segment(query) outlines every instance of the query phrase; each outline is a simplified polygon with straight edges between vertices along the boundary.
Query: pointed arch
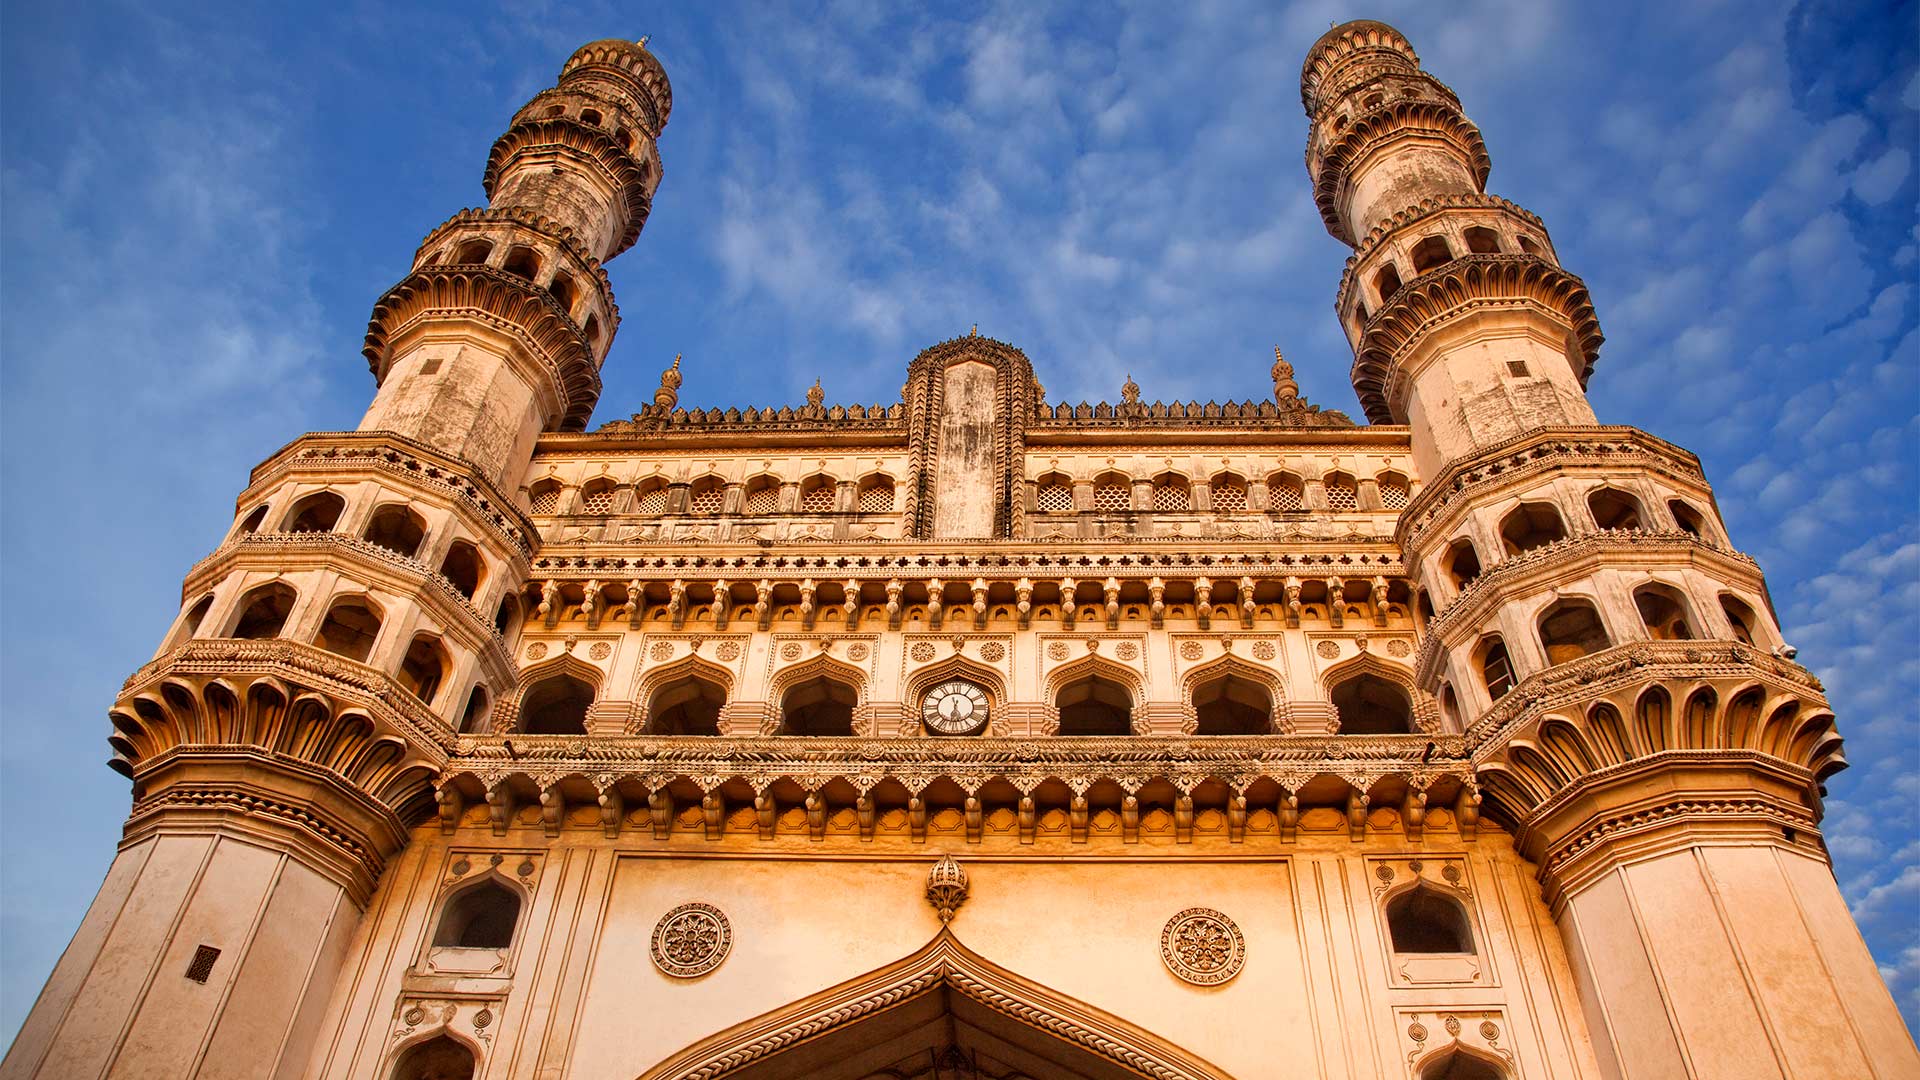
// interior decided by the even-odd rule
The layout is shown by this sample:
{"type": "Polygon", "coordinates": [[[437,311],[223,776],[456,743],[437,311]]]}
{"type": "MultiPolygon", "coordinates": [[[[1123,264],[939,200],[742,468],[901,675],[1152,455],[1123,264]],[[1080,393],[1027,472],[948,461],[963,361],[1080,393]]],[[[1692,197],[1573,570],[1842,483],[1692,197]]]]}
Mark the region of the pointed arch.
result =
{"type": "Polygon", "coordinates": [[[813,679],[822,677],[847,684],[852,687],[856,695],[856,705],[866,705],[868,698],[868,678],[863,670],[823,652],[810,658],[792,663],[775,671],[769,683],[767,696],[769,701],[778,702],[792,689],[813,679]]]}
{"type": "Polygon", "coordinates": [[[1286,698],[1284,682],[1277,672],[1229,653],[1193,668],[1182,678],[1181,699],[1189,714],[1189,719],[1183,726],[1183,733],[1192,734],[1197,731],[1198,719],[1195,697],[1200,688],[1218,679],[1240,679],[1254,684],[1266,692],[1269,700],[1268,717],[1268,732],[1282,732],[1282,714],[1286,698]]]}
{"type": "Polygon", "coordinates": [[[1063,663],[1048,674],[1043,683],[1043,698],[1050,701],[1057,697],[1059,692],[1068,685],[1090,676],[1101,678],[1118,683],[1128,691],[1136,705],[1145,700],[1146,690],[1143,676],[1133,668],[1095,653],[1090,653],[1082,657],[1063,663]]]}
{"type": "MultiPolygon", "coordinates": [[[[1372,679],[1385,683],[1405,701],[1404,734],[1431,730],[1431,715],[1424,724],[1418,716],[1423,697],[1416,692],[1411,668],[1382,659],[1369,652],[1363,652],[1354,657],[1331,666],[1321,674],[1323,692],[1339,714],[1343,688],[1372,679]]],[[[1382,732],[1346,731],[1346,715],[1341,714],[1339,731],[1349,734],[1382,732]]],[[[1367,694],[1363,684],[1353,688],[1362,700],[1367,694]]]]}
{"type": "Polygon", "coordinates": [[[778,1068],[769,1059],[804,1042],[827,1038],[910,1001],[945,992],[1117,1068],[1157,1080],[1231,1080],[1229,1074],[1137,1026],[1011,972],[967,948],[946,926],[926,946],[901,960],[732,1027],[689,1046],[641,1074],[640,1080],[718,1080],[738,1076],[772,1076],[778,1068]]]}
{"type": "Polygon", "coordinates": [[[723,699],[731,699],[736,679],[732,671],[716,663],[704,659],[696,653],[649,670],[642,677],[636,692],[629,734],[645,732],[653,722],[652,708],[655,698],[660,692],[686,680],[697,680],[712,684],[720,690],[723,699]]]}

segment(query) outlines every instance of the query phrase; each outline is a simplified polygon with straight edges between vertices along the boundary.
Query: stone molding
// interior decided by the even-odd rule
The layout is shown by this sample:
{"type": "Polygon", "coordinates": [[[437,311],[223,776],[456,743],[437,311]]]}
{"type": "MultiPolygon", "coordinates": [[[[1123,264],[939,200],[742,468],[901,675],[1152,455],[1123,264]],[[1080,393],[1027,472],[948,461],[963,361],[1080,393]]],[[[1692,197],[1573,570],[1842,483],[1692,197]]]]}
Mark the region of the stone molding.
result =
{"type": "Polygon", "coordinates": [[[643,92],[655,111],[653,135],[657,136],[667,123],[672,107],[671,85],[664,68],[643,43],[617,39],[603,39],[581,46],[566,61],[559,80],[562,85],[583,74],[598,70],[616,72],[643,92]]]}
{"type": "Polygon", "coordinates": [[[1481,193],[1459,193],[1431,197],[1396,212],[1374,227],[1357,243],[1355,253],[1347,258],[1335,301],[1335,312],[1344,312],[1353,289],[1358,283],[1354,276],[1358,267],[1366,261],[1381,244],[1403,230],[1434,216],[1455,210],[1487,210],[1508,214],[1518,218],[1544,233],[1548,231],[1544,221],[1532,212],[1500,196],[1481,193]]]}
{"type": "Polygon", "coordinates": [[[494,142],[483,176],[483,189],[492,200],[501,182],[523,155],[565,157],[598,173],[618,196],[623,227],[605,258],[612,259],[636,243],[652,208],[645,163],[615,141],[609,132],[582,123],[575,117],[561,117],[517,120],[494,142]]]}
{"type": "Polygon", "coordinates": [[[1439,139],[1452,144],[1472,174],[1476,187],[1483,191],[1492,165],[1481,133],[1455,102],[1432,99],[1409,99],[1402,96],[1361,115],[1324,147],[1310,147],[1308,162],[1315,200],[1329,234],[1350,245],[1355,240],[1340,208],[1340,192],[1349,180],[1349,169],[1390,142],[1416,135],[1439,139]]]}
{"type": "Polygon", "coordinates": [[[1395,28],[1384,22],[1363,19],[1350,21],[1331,28],[1311,45],[1303,58],[1300,80],[1302,104],[1311,114],[1327,96],[1319,93],[1326,80],[1339,70],[1370,54],[1377,54],[1395,71],[1418,71],[1420,60],[1410,42],[1395,28]]]}
{"type": "Polygon", "coordinates": [[[609,277],[601,261],[594,256],[571,228],[526,207],[505,206],[463,209],[432,229],[417,246],[414,256],[416,263],[425,258],[429,249],[470,226],[502,223],[520,226],[550,238],[590,273],[603,299],[608,313],[608,337],[618,332],[620,317],[609,277]]]}

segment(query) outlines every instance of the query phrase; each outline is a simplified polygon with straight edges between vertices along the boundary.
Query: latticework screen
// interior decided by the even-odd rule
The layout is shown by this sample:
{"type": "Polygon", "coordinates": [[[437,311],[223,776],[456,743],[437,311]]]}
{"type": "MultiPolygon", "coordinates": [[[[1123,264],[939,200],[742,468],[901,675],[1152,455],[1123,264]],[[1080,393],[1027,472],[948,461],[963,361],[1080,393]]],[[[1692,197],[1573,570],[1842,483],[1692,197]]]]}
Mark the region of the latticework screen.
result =
{"type": "Polygon", "coordinates": [[[1066,484],[1052,483],[1039,486],[1036,496],[1037,509],[1041,512],[1054,513],[1070,512],[1074,509],[1072,487],[1066,484]]]}

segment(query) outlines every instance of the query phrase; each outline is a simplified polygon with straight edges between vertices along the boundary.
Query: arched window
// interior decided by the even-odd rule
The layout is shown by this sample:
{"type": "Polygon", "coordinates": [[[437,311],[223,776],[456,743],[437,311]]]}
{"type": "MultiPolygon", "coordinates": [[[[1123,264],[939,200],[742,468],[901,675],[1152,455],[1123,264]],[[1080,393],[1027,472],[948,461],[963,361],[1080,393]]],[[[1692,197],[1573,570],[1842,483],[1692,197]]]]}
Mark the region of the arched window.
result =
{"type": "Polygon", "coordinates": [[[822,676],[808,681],[787,691],[782,700],[783,734],[802,736],[850,736],[852,732],[852,713],[858,697],[853,688],[841,682],[822,676]]]}
{"type": "Polygon", "coordinates": [[[1493,229],[1482,226],[1472,226],[1464,230],[1464,236],[1469,252],[1475,254],[1495,254],[1499,252],[1498,234],[1493,229]]]}
{"type": "Polygon", "coordinates": [[[815,475],[801,482],[799,508],[802,513],[825,513],[832,512],[834,508],[836,484],[833,478],[823,475],[815,475]]]}
{"type": "Polygon", "coordinates": [[[1271,475],[1267,480],[1269,510],[1276,512],[1296,512],[1305,509],[1304,485],[1300,478],[1292,473],[1282,472],[1271,475]]]}
{"type": "Polygon", "coordinates": [[[583,331],[593,348],[598,349],[602,342],[602,327],[596,314],[589,313],[583,327],[583,331]]]}
{"type": "Polygon", "coordinates": [[[1503,641],[1497,636],[1490,636],[1479,646],[1479,667],[1485,687],[1491,700],[1497,701],[1512,689],[1516,681],[1511,661],[1503,641]]]}
{"type": "Polygon", "coordinates": [[[895,498],[895,485],[892,477],[881,474],[877,474],[860,481],[857,498],[857,508],[860,513],[887,513],[893,511],[895,498]]]}
{"type": "Polygon", "coordinates": [[[354,596],[337,599],[329,610],[315,642],[325,650],[361,662],[366,661],[378,635],[382,620],[376,609],[363,597],[354,596]]]}
{"type": "Polygon", "coordinates": [[[208,594],[195,603],[182,617],[175,632],[168,642],[166,648],[171,649],[193,638],[197,633],[205,617],[211,608],[214,598],[213,594],[208,594]]]}
{"type": "Polygon", "coordinates": [[[530,511],[535,514],[550,515],[558,512],[562,486],[557,480],[548,479],[535,484],[529,491],[530,511]]]}
{"type": "Polygon", "coordinates": [[[422,634],[416,636],[401,661],[399,676],[400,683],[423,703],[431,706],[450,666],[444,649],[433,636],[422,634]]]}
{"type": "Polygon", "coordinates": [[[644,515],[660,515],[666,513],[668,496],[668,487],[663,479],[655,477],[641,481],[636,485],[635,512],[644,515]]]}
{"type": "Polygon", "coordinates": [[[445,904],[433,938],[433,946],[443,948],[505,949],[511,948],[522,902],[516,892],[497,880],[489,878],[454,894],[445,904]]]}
{"type": "Polygon", "coordinates": [[[1186,511],[1191,509],[1192,504],[1189,484],[1184,477],[1169,472],[1156,478],[1152,483],[1151,504],[1155,511],[1186,511]]]}
{"type": "Polygon", "coordinates": [[[1687,619],[1685,604],[1676,590],[1661,585],[1646,585],[1635,591],[1634,601],[1649,637],[1655,640],[1689,640],[1696,637],[1687,619]]]}
{"type": "Polygon", "coordinates": [[[529,688],[524,696],[520,712],[519,726],[522,733],[545,735],[586,735],[586,714],[595,697],[594,688],[583,681],[563,672],[540,681],[529,688]]]}
{"type": "Polygon", "coordinates": [[[706,476],[698,479],[690,486],[688,512],[693,515],[710,516],[719,514],[723,507],[726,488],[725,480],[716,476],[706,476]]]}
{"type": "Polygon", "coordinates": [[[1381,267],[1375,276],[1374,281],[1376,292],[1382,304],[1387,303],[1390,299],[1401,287],[1401,281],[1396,268],[1393,264],[1387,263],[1381,267]]]}
{"type": "Polygon", "coordinates": [[[1089,676],[1064,686],[1055,697],[1060,719],[1059,734],[1065,736],[1118,736],[1131,734],[1132,697],[1126,688],[1118,683],[1095,676],[1089,676]]]}
{"type": "Polygon", "coordinates": [[[1236,474],[1222,473],[1213,477],[1209,483],[1209,494],[1211,509],[1216,513],[1242,513],[1248,508],[1247,482],[1236,474]]]}
{"type": "Polygon", "coordinates": [[[1451,543],[1442,557],[1441,565],[1457,589],[1462,590],[1483,572],[1475,546],[1469,538],[1461,537],[1451,543]]]}
{"type": "Polygon", "coordinates": [[[256,508],[241,521],[237,529],[238,535],[245,535],[257,532],[263,523],[269,507],[264,504],[256,508]]]}
{"type": "Polygon", "coordinates": [[[1227,674],[1212,679],[1195,688],[1193,699],[1197,722],[1196,735],[1257,735],[1270,733],[1272,701],[1268,691],[1261,685],[1248,679],[1227,674]]]}
{"type": "Polygon", "coordinates": [[[1106,473],[1096,478],[1094,489],[1094,510],[1105,513],[1128,511],[1132,508],[1132,492],[1130,479],[1120,474],[1114,473],[1106,473]]]}
{"type": "Polygon", "coordinates": [[[1388,903],[1385,911],[1394,952],[1424,954],[1470,954],[1475,952],[1470,922],[1464,907],[1454,898],[1422,884],[1395,896],[1388,903]]]}
{"type": "Polygon", "coordinates": [[[491,730],[490,719],[490,698],[484,685],[476,684],[471,691],[458,729],[461,734],[486,734],[491,730]]]}
{"type": "Polygon", "coordinates": [[[1397,510],[1404,509],[1410,501],[1410,486],[1408,480],[1398,473],[1388,472],[1379,475],[1376,480],[1382,507],[1389,510],[1397,510]]]}
{"type": "Polygon", "coordinates": [[[1419,1080],[1505,1080],[1507,1074],[1504,1070],[1481,1057],[1456,1046],[1448,1049],[1422,1068],[1419,1080]]]}
{"type": "Polygon", "coordinates": [[[409,558],[416,554],[425,536],[425,521],[402,504],[389,504],[376,509],[363,535],[364,540],[409,558]]]}
{"type": "Polygon", "coordinates": [[[1549,665],[1558,665],[1610,647],[1610,642],[1596,609],[1589,601],[1576,599],[1564,599],[1548,608],[1539,619],[1539,628],[1549,665]]]}
{"type": "Polygon", "coordinates": [[[579,512],[587,515],[604,516],[611,512],[618,487],[610,477],[600,477],[588,482],[582,489],[579,512]]]}
{"type": "Polygon", "coordinates": [[[328,491],[312,493],[298,500],[290,510],[283,531],[296,533],[311,532],[332,532],[345,508],[345,500],[338,494],[328,491]]]}
{"type": "Polygon", "coordinates": [[[397,1059],[391,1080],[472,1080],[476,1065],[472,1050],[444,1034],[407,1048],[397,1059]]]}
{"type": "Polygon", "coordinates": [[[231,636],[235,638],[257,640],[277,638],[284,627],[296,599],[296,592],[284,583],[274,582],[255,588],[243,597],[241,614],[231,636]]]}
{"type": "Polygon", "coordinates": [[[1677,525],[1681,530],[1703,539],[1707,536],[1705,521],[1702,515],[1691,506],[1680,500],[1670,500],[1668,505],[1677,525]]]}
{"type": "Polygon", "coordinates": [[[1039,478],[1036,485],[1035,507],[1038,512],[1047,513],[1069,513],[1075,509],[1072,480],[1057,472],[1039,478]]]}
{"type": "Polygon", "coordinates": [[[778,509],[781,484],[777,478],[763,475],[752,479],[747,483],[743,509],[745,513],[751,515],[766,515],[776,513],[778,509]]]}
{"type": "Polygon", "coordinates": [[[1408,734],[1413,731],[1411,701],[1405,689],[1373,674],[1363,673],[1349,678],[1334,687],[1331,695],[1339,720],[1338,733],[1345,735],[1408,734]]]}
{"type": "Polygon", "coordinates": [[[1342,472],[1332,472],[1325,475],[1323,483],[1329,508],[1334,511],[1351,511],[1358,508],[1358,500],[1357,485],[1351,476],[1342,472]]]}
{"type": "Polygon", "coordinates": [[[1564,539],[1566,535],[1564,524],[1557,509],[1549,503],[1536,502],[1523,504],[1502,519],[1501,534],[1508,555],[1516,555],[1564,539]]]}
{"type": "Polygon", "coordinates": [[[726,697],[722,688],[712,682],[696,677],[688,677],[661,688],[654,693],[649,706],[649,730],[651,734],[667,736],[713,736],[719,734],[717,722],[726,697]]]}
{"type": "Polygon", "coordinates": [[[478,592],[483,575],[484,563],[475,545],[462,540],[456,540],[451,544],[439,571],[463,597],[472,600],[478,592]]]}
{"type": "Polygon", "coordinates": [[[503,597],[497,609],[494,624],[496,631],[504,637],[510,634],[516,626],[519,616],[519,602],[515,596],[509,594],[503,597]]]}
{"type": "Polygon", "coordinates": [[[577,297],[577,290],[571,276],[559,272],[549,283],[548,291],[558,305],[570,315],[577,297]]]}
{"type": "Polygon", "coordinates": [[[1437,697],[1443,718],[1448,730],[1458,732],[1464,729],[1463,719],[1458,703],[1458,699],[1450,684],[1442,684],[1437,697]]]}
{"type": "Polygon", "coordinates": [[[1603,529],[1637,530],[1643,527],[1644,518],[1639,501],[1631,495],[1616,489],[1602,487],[1588,495],[1588,505],[1597,527],[1603,529]]]}
{"type": "Polygon", "coordinates": [[[510,251],[501,268],[505,272],[530,281],[538,276],[540,265],[538,256],[531,247],[515,246],[510,251]]]}
{"type": "Polygon", "coordinates": [[[1443,265],[1452,260],[1453,254],[1447,240],[1442,236],[1437,235],[1424,238],[1415,245],[1411,255],[1415,274],[1422,274],[1443,265]]]}
{"type": "Polygon", "coordinates": [[[1517,239],[1521,249],[1526,255],[1540,256],[1542,251],[1539,245],[1529,237],[1525,235],[1520,235],[1517,239]]]}
{"type": "Polygon", "coordinates": [[[1753,609],[1736,597],[1723,594],[1720,599],[1722,609],[1730,624],[1735,639],[1749,645],[1755,645],[1757,641],[1755,631],[1758,621],[1753,609]]]}
{"type": "Polygon", "coordinates": [[[580,120],[585,124],[597,126],[602,123],[602,115],[599,110],[593,109],[583,109],[580,115],[580,120]]]}
{"type": "Polygon", "coordinates": [[[454,260],[456,264],[469,265],[487,264],[494,246],[490,241],[482,239],[468,240],[461,244],[454,260]]]}

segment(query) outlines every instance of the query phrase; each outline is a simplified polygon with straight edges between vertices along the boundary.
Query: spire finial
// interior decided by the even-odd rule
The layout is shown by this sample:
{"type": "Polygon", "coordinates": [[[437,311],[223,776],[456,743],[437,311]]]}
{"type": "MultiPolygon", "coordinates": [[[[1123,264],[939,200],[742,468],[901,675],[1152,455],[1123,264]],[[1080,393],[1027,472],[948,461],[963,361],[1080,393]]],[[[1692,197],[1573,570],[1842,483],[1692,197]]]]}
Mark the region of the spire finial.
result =
{"type": "Polygon", "coordinates": [[[815,383],[807,390],[806,399],[809,407],[817,409],[823,407],[824,393],[820,379],[816,378],[815,383]]]}
{"type": "Polygon", "coordinates": [[[662,372],[660,385],[654,396],[655,405],[664,412],[673,409],[677,403],[677,390],[682,385],[683,377],[681,370],[682,355],[677,353],[669,367],[662,372]]]}
{"type": "Polygon", "coordinates": [[[1122,400],[1125,405],[1137,405],[1140,400],[1140,388],[1134,381],[1129,373],[1122,388],[1122,400]]]}
{"type": "Polygon", "coordinates": [[[643,48],[647,47],[650,40],[650,35],[642,35],[637,41],[638,45],[643,48]]]}
{"type": "Polygon", "coordinates": [[[1284,406],[1299,401],[1299,387],[1294,378],[1293,366],[1285,360],[1280,349],[1277,345],[1274,349],[1275,362],[1271,370],[1276,402],[1284,406]]]}
{"type": "Polygon", "coordinates": [[[976,322],[970,327],[969,337],[978,337],[978,326],[976,322]]]}

